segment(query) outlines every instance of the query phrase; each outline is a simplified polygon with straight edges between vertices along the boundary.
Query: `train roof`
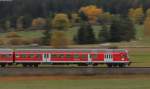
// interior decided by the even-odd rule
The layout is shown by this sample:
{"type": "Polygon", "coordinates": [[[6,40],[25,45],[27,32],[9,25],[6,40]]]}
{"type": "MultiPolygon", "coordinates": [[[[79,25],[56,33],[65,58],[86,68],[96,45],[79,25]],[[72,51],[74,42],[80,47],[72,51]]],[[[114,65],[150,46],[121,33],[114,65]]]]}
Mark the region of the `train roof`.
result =
{"type": "Polygon", "coordinates": [[[66,52],[127,52],[127,50],[125,49],[17,49],[14,51],[19,52],[17,51],[22,52],[63,52],[61,51],[66,52]]]}
{"type": "Polygon", "coordinates": [[[1,48],[0,47],[0,52],[13,52],[13,49],[1,48]]]}

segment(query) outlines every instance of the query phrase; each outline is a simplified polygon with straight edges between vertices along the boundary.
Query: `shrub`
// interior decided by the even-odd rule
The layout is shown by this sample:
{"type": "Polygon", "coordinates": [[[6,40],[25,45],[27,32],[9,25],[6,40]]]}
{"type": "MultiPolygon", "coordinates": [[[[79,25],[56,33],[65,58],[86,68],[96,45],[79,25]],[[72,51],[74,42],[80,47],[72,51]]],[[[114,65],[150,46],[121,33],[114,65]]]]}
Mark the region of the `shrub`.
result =
{"type": "Polygon", "coordinates": [[[4,45],[5,44],[4,39],[0,39],[0,45],[4,45]]]}
{"type": "Polygon", "coordinates": [[[31,43],[31,42],[26,39],[20,38],[13,38],[9,40],[8,43],[8,44],[13,45],[27,45],[31,43]]]}
{"type": "Polygon", "coordinates": [[[10,32],[6,34],[6,37],[9,38],[13,38],[22,37],[20,35],[15,32],[10,32]]]}

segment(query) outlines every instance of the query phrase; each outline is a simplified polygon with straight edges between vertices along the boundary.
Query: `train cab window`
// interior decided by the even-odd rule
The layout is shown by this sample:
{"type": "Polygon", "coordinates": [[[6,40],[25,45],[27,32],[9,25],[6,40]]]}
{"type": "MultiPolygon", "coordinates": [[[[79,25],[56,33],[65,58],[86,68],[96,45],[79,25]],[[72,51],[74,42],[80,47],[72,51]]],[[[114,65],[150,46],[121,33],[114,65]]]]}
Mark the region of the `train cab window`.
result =
{"type": "Polygon", "coordinates": [[[22,54],[21,56],[22,58],[26,58],[26,54],[22,54]]]}
{"type": "Polygon", "coordinates": [[[33,58],[34,56],[34,54],[30,54],[29,57],[29,58],[33,58]]]}
{"type": "Polygon", "coordinates": [[[66,58],[71,58],[71,56],[72,55],[68,54],[67,53],[66,58]]]}
{"type": "Polygon", "coordinates": [[[74,58],[79,58],[80,57],[77,53],[76,55],[75,53],[74,58]]]}

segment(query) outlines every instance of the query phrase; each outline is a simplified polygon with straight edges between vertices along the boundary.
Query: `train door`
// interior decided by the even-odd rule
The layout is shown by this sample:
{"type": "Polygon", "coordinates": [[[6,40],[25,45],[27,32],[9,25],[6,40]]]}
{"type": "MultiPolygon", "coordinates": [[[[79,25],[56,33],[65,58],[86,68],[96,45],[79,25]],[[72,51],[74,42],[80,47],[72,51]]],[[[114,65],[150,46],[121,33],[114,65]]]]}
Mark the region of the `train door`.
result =
{"type": "Polygon", "coordinates": [[[43,56],[43,62],[50,62],[51,60],[51,54],[49,53],[44,53],[43,56]]]}
{"type": "Polygon", "coordinates": [[[47,62],[47,54],[45,52],[43,55],[43,62],[47,62]]]}
{"type": "Polygon", "coordinates": [[[113,58],[112,53],[106,53],[104,56],[104,62],[113,62],[113,58]]]}
{"type": "Polygon", "coordinates": [[[92,62],[92,55],[90,54],[88,54],[88,61],[89,63],[92,62]]]}
{"type": "Polygon", "coordinates": [[[49,52],[47,55],[47,62],[51,62],[51,54],[49,52]]]}

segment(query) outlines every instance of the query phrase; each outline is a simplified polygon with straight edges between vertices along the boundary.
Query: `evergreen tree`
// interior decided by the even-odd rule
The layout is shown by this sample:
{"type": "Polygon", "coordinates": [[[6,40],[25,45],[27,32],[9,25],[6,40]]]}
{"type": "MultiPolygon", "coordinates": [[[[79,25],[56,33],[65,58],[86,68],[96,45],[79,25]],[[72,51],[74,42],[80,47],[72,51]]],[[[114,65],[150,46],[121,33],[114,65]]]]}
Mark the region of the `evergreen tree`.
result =
{"type": "Polygon", "coordinates": [[[88,16],[85,14],[84,13],[82,10],[79,14],[81,21],[88,21],[88,16]]]}
{"type": "Polygon", "coordinates": [[[113,20],[111,25],[110,30],[111,41],[114,42],[127,41],[131,41],[129,40],[135,39],[135,29],[133,24],[131,20],[127,17],[119,17],[121,16],[118,17],[114,19],[113,20]]]}
{"type": "Polygon", "coordinates": [[[99,32],[98,37],[98,41],[101,43],[108,42],[110,38],[110,35],[109,30],[107,26],[108,25],[102,25],[102,28],[99,32]]]}
{"type": "Polygon", "coordinates": [[[85,22],[84,22],[79,29],[77,34],[76,41],[78,44],[92,44],[96,42],[96,39],[94,34],[93,29],[91,25],[85,22]]]}
{"type": "Polygon", "coordinates": [[[50,45],[51,35],[51,31],[48,29],[47,29],[43,32],[42,43],[44,45],[50,45]]]}

